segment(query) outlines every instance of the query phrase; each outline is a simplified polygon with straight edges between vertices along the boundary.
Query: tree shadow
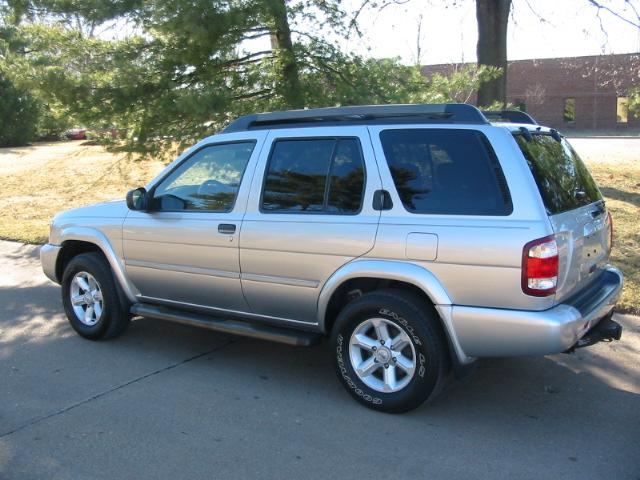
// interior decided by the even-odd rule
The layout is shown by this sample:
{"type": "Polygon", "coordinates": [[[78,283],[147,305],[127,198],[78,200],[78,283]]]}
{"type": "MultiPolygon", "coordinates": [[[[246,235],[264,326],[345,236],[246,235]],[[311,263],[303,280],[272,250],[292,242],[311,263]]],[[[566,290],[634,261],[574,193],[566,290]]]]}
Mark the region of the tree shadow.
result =
{"type": "Polygon", "coordinates": [[[602,193],[605,197],[624,202],[630,203],[636,207],[640,208],[640,193],[624,191],[616,188],[610,187],[601,187],[600,189],[602,193]]]}

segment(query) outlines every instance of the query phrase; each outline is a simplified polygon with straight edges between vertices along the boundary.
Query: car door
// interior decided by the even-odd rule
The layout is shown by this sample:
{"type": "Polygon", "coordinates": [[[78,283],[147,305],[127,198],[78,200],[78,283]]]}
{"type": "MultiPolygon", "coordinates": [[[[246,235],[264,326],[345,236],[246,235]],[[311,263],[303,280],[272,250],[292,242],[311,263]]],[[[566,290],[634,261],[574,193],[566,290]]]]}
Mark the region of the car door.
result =
{"type": "Polygon", "coordinates": [[[131,211],[123,224],[123,248],[127,274],[140,292],[143,300],[246,312],[248,308],[241,291],[238,240],[242,219],[245,209],[252,175],[266,132],[255,133],[220,135],[199,145],[163,173],[150,187],[149,192],[152,196],[150,212],[131,211]]]}
{"type": "Polygon", "coordinates": [[[317,302],[320,291],[326,280],[343,265],[370,250],[374,246],[379,213],[372,208],[374,191],[380,188],[380,181],[366,127],[328,127],[323,128],[279,129],[270,132],[262,152],[253,182],[248,207],[242,227],[240,242],[243,291],[252,311],[257,314],[309,323],[317,322],[317,302]]]}

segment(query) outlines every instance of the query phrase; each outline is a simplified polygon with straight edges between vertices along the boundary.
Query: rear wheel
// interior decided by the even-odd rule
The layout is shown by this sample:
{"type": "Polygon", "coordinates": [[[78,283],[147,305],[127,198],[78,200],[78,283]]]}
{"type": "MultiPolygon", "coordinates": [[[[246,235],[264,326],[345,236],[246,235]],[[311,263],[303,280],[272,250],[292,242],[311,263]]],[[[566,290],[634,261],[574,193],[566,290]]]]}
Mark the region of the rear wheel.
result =
{"type": "Polygon", "coordinates": [[[338,315],[332,336],[332,344],[338,377],[348,391],[356,400],[370,408],[387,412],[403,412],[415,408],[437,392],[446,374],[447,362],[447,351],[435,309],[418,296],[398,290],[382,290],[367,294],[352,302],[338,315]]]}
{"type": "Polygon", "coordinates": [[[72,327],[79,335],[92,340],[112,338],[122,333],[127,327],[130,322],[129,305],[124,299],[113,277],[111,269],[105,258],[99,253],[92,252],[79,255],[70,260],[64,271],[62,281],[62,299],[67,317],[72,327]]]}

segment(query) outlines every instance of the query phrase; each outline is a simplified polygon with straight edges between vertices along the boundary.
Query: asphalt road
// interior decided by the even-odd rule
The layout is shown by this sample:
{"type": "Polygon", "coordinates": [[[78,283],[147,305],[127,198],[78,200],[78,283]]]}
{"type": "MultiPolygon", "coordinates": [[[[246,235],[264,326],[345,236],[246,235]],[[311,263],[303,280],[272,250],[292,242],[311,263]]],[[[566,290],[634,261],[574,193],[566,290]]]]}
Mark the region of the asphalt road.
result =
{"type": "Polygon", "coordinates": [[[356,404],[335,380],[326,345],[304,349],[238,338],[156,321],[136,320],[124,336],[109,342],[92,342],[79,338],[67,324],[62,311],[58,287],[41,275],[36,248],[0,241],[0,479],[160,479],[313,478],[546,479],[640,479],[640,319],[618,315],[626,330],[621,343],[601,344],[571,356],[482,360],[471,380],[455,384],[436,401],[403,416],[375,413],[356,404]]]}

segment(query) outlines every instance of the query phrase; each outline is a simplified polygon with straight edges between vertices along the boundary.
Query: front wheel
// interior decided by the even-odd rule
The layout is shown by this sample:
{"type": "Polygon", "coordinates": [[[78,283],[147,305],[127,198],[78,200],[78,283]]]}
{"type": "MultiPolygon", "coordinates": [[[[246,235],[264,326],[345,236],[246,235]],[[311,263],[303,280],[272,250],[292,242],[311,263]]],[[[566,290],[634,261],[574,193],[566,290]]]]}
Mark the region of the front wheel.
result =
{"type": "Polygon", "coordinates": [[[65,311],[71,326],[80,335],[88,339],[95,340],[112,338],[122,333],[130,323],[130,317],[127,303],[118,289],[110,267],[105,258],[99,253],[92,252],[79,255],[70,260],[64,271],[62,281],[62,298],[65,311]]]}
{"type": "Polygon", "coordinates": [[[445,377],[447,362],[447,350],[435,310],[418,296],[398,290],[382,290],[366,294],[346,306],[337,318],[332,335],[332,345],[335,356],[335,366],[339,379],[354,398],[369,408],[392,413],[404,412],[416,408],[436,392],[445,377]]]}

